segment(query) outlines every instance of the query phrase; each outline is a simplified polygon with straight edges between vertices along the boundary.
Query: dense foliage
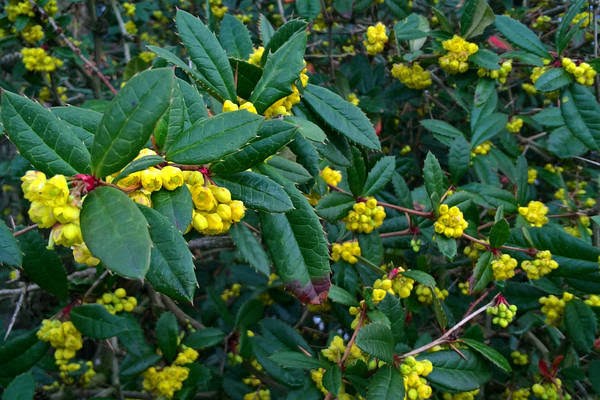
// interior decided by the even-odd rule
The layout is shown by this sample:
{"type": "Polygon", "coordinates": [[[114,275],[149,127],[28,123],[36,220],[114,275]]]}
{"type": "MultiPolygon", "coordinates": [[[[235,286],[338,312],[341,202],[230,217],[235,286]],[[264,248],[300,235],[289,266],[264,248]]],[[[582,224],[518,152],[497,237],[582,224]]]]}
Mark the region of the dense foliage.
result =
{"type": "Polygon", "coordinates": [[[584,399],[600,395],[600,342],[597,338],[600,307],[600,219],[596,202],[600,186],[600,136],[598,2],[579,0],[566,2],[341,0],[161,2],[64,2],[53,0],[4,0],[0,21],[0,133],[3,221],[0,225],[0,312],[3,317],[0,363],[1,399],[193,399],[197,398],[266,399],[584,399]]]}

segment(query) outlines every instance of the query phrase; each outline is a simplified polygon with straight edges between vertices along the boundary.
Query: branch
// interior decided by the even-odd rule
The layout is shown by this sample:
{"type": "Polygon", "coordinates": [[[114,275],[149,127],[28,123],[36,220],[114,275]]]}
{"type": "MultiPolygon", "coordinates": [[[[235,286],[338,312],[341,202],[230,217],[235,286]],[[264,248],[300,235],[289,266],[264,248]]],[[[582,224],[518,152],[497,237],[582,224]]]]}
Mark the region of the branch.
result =
{"type": "MultiPolygon", "coordinates": [[[[96,273],[96,268],[90,268],[85,270],[75,272],[69,275],[68,275],[67,279],[70,281],[74,279],[78,279],[90,277],[96,273]]],[[[9,297],[20,293],[22,289],[20,288],[18,289],[6,289],[0,290],[0,298],[9,297]]],[[[30,285],[26,286],[26,292],[30,292],[40,289],[39,285],[35,284],[30,285]]]]}

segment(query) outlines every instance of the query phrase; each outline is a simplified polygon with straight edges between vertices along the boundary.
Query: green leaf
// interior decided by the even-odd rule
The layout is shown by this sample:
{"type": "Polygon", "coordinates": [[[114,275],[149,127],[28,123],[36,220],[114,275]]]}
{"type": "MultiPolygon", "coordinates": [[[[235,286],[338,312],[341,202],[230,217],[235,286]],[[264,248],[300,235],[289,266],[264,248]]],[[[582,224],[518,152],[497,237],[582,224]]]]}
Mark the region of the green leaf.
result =
{"type": "Polygon", "coordinates": [[[460,22],[461,32],[461,36],[468,39],[482,34],[487,27],[493,23],[495,18],[494,13],[486,0],[468,0],[463,7],[463,11],[460,22]]]}
{"type": "Polygon", "coordinates": [[[254,105],[259,113],[263,113],[266,109],[278,100],[292,93],[291,85],[298,79],[300,73],[304,67],[304,52],[306,48],[306,43],[307,37],[306,32],[301,31],[296,33],[283,45],[272,54],[269,55],[265,64],[262,76],[252,93],[250,100],[254,105]]]}
{"type": "Polygon", "coordinates": [[[492,253],[488,251],[486,251],[478,258],[473,274],[471,285],[471,292],[476,293],[481,291],[486,288],[489,283],[494,280],[493,271],[491,267],[492,253]]]}
{"type": "Polygon", "coordinates": [[[588,305],[578,299],[574,299],[566,303],[564,317],[564,322],[568,336],[577,350],[583,353],[589,353],[594,343],[597,325],[596,315],[588,305]]]}
{"type": "Polygon", "coordinates": [[[437,159],[434,154],[428,151],[425,161],[424,160],[423,175],[426,189],[432,204],[432,208],[437,212],[441,196],[445,193],[447,186],[445,182],[445,176],[437,159]]]}
{"type": "Polygon", "coordinates": [[[221,22],[219,38],[221,44],[229,56],[244,60],[248,59],[253,50],[253,47],[249,32],[243,23],[231,14],[225,14],[221,22]]]}
{"type": "Polygon", "coordinates": [[[355,203],[353,196],[338,192],[331,192],[321,198],[315,209],[319,216],[330,221],[335,221],[345,216],[355,203]]]}
{"type": "Polygon", "coordinates": [[[116,315],[110,314],[104,306],[99,304],[88,304],[72,308],[70,315],[70,319],[78,330],[85,336],[94,339],[105,339],[116,336],[123,332],[127,328],[124,322],[124,318],[116,315]]]}
{"type": "Polygon", "coordinates": [[[234,325],[234,329],[244,332],[249,327],[257,323],[260,319],[264,317],[265,307],[262,301],[255,298],[251,298],[243,303],[239,308],[236,314],[234,325]]]}
{"type": "Polygon", "coordinates": [[[394,156],[385,156],[378,160],[377,162],[369,172],[366,179],[363,189],[363,196],[371,196],[377,193],[384,188],[391,179],[395,171],[396,161],[394,156]]]}
{"type": "Polygon", "coordinates": [[[388,400],[403,399],[405,396],[404,378],[397,369],[390,365],[385,365],[376,372],[370,379],[367,391],[367,400],[388,400]]]}
{"type": "Polygon", "coordinates": [[[270,265],[271,263],[266,253],[258,239],[254,235],[249,228],[242,224],[233,224],[229,231],[236,247],[240,253],[243,259],[247,262],[257,271],[268,277],[270,274],[270,265]]]}
{"type": "Polygon", "coordinates": [[[182,233],[186,231],[192,219],[193,204],[191,194],[187,186],[184,185],[171,191],[163,190],[153,192],[151,196],[152,204],[152,208],[159,212],[168,219],[173,226],[182,233]]]}
{"type": "Polygon", "coordinates": [[[474,63],[480,67],[490,70],[496,70],[500,69],[499,61],[500,63],[500,57],[493,52],[486,49],[479,49],[475,54],[471,55],[468,59],[469,61],[474,63]]]}
{"type": "Polygon", "coordinates": [[[524,50],[534,54],[542,58],[551,58],[545,46],[536,35],[536,34],[523,24],[507,16],[501,15],[495,17],[495,26],[510,42],[524,50]]]}
{"type": "Polygon", "coordinates": [[[572,83],[573,79],[572,79],[570,74],[566,72],[563,68],[551,68],[542,74],[535,83],[535,88],[542,92],[550,92],[559,89],[572,83]]]}
{"type": "Polygon", "coordinates": [[[448,164],[453,183],[457,184],[462,176],[468,171],[469,166],[471,145],[470,145],[463,136],[458,136],[451,144],[448,155],[448,164]]]}
{"type": "Polygon", "coordinates": [[[125,356],[120,365],[120,372],[121,376],[126,377],[132,377],[142,373],[146,370],[152,366],[156,364],[161,360],[161,356],[155,353],[137,354],[132,354],[130,353],[125,356]]]}
{"type": "Polygon", "coordinates": [[[395,173],[392,178],[392,184],[394,189],[394,193],[399,202],[399,205],[411,208],[413,207],[413,201],[411,192],[403,177],[399,173],[395,173]]]}
{"type": "Polygon", "coordinates": [[[83,239],[93,255],[101,260],[108,269],[122,276],[134,279],[141,279],[145,276],[150,264],[151,241],[146,220],[133,201],[120,190],[106,186],[97,188],[88,194],[84,201],[80,216],[80,222],[83,239]]]}
{"type": "Polygon", "coordinates": [[[585,87],[581,85],[575,84],[563,91],[560,108],[562,115],[568,128],[574,136],[587,146],[590,150],[596,150],[600,149],[600,119],[597,118],[600,113],[600,106],[591,92],[585,87]]]}
{"type": "Polygon", "coordinates": [[[426,129],[432,132],[437,140],[446,145],[451,146],[455,139],[459,137],[464,137],[464,135],[461,131],[444,121],[432,119],[424,119],[418,122],[426,129]]]}
{"type": "Polygon", "coordinates": [[[405,334],[405,312],[399,298],[395,296],[388,296],[386,295],[382,301],[377,306],[378,310],[382,312],[388,319],[390,323],[390,328],[392,332],[395,342],[399,342],[403,341],[405,334]]]}
{"type": "Polygon", "coordinates": [[[60,107],[52,107],[51,112],[64,122],[68,123],[71,129],[89,150],[92,146],[95,133],[102,118],[102,114],[96,111],[89,109],[73,106],[64,106],[60,107]]]}
{"type": "Polygon", "coordinates": [[[404,276],[414,280],[419,283],[428,287],[433,288],[436,286],[436,282],[434,278],[429,274],[425,272],[418,270],[409,270],[402,272],[402,276],[404,276]]]}
{"type": "Polygon", "coordinates": [[[35,382],[30,372],[18,376],[6,387],[2,396],[2,400],[33,400],[35,392],[35,382]]]}
{"type": "Polygon", "coordinates": [[[471,143],[472,147],[475,147],[494,137],[501,132],[505,128],[508,118],[506,114],[498,113],[494,113],[484,118],[479,119],[476,126],[474,127],[471,139],[471,143]]]}
{"type": "Polygon", "coordinates": [[[22,373],[27,371],[39,362],[47,352],[50,346],[47,342],[39,341],[36,335],[36,330],[32,330],[19,336],[11,338],[5,342],[0,347],[0,378],[11,378],[22,373]]]}
{"type": "Polygon", "coordinates": [[[350,148],[351,156],[351,165],[346,170],[345,176],[347,180],[350,190],[353,195],[358,196],[362,194],[364,190],[364,185],[366,180],[367,172],[365,162],[365,157],[358,147],[353,146],[350,148]]]}
{"type": "MultiPolygon", "coordinates": [[[[560,55],[568,44],[572,37],[577,32],[579,28],[572,27],[572,23],[574,18],[579,12],[586,0],[578,0],[569,4],[569,10],[564,14],[560,20],[560,24],[556,32],[555,41],[557,49],[557,53],[560,55]]],[[[582,22],[581,20],[577,25],[581,26],[582,22]]]]}
{"type": "Polygon", "coordinates": [[[325,300],[330,284],[329,252],[323,229],[317,216],[305,196],[297,190],[293,184],[285,182],[283,178],[274,176],[275,180],[282,185],[292,202],[294,209],[283,214],[260,212],[260,218],[263,238],[276,268],[277,273],[285,283],[302,302],[315,304],[319,304],[325,300]]]}
{"type": "Polygon", "coordinates": [[[225,156],[221,161],[214,163],[211,167],[211,171],[217,174],[229,174],[244,171],[263,161],[277,152],[284,146],[291,141],[298,129],[293,125],[278,119],[271,120],[267,120],[258,128],[257,136],[236,152],[225,156]]]}
{"type": "Polygon", "coordinates": [[[220,45],[213,32],[197,18],[185,11],[178,9],[176,15],[176,22],[178,34],[187,50],[191,60],[201,75],[201,79],[211,94],[216,96],[221,101],[226,99],[237,102],[233,73],[226,53],[220,45]]]}
{"type": "Polygon", "coordinates": [[[41,237],[39,231],[30,231],[17,237],[20,246],[23,253],[22,267],[27,277],[37,284],[43,289],[62,299],[68,298],[68,282],[66,272],[61,261],[56,252],[47,249],[47,240],[41,237]]]}
{"type": "Polygon", "coordinates": [[[117,184],[117,182],[133,173],[144,170],[150,167],[155,166],[166,161],[160,156],[156,155],[147,155],[149,156],[144,156],[138,159],[134,160],[125,167],[115,178],[111,183],[117,184]]]}
{"type": "Polygon", "coordinates": [[[272,354],[269,358],[278,364],[284,367],[291,368],[308,369],[306,370],[322,368],[327,365],[327,364],[305,354],[293,351],[280,351],[272,354]]]}
{"type": "Polygon", "coordinates": [[[307,22],[300,19],[292,19],[281,26],[274,33],[268,43],[264,47],[265,49],[262,56],[260,64],[264,66],[270,55],[274,53],[285,44],[289,42],[292,37],[297,33],[306,31],[307,22]]]}
{"type": "Polygon", "coordinates": [[[342,387],[342,374],[341,370],[338,365],[333,365],[326,369],[322,382],[326,390],[334,394],[334,397],[337,397],[342,387]]]}
{"type": "Polygon", "coordinates": [[[61,121],[47,109],[23,96],[22,96],[4,90],[2,97],[1,107],[0,111],[5,132],[18,149],[20,154],[30,162],[34,167],[50,176],[58,174],[69,176],[79,173],[89,172],[90,154],[83,142],[72,131],[67,124],[61,121]]]}
{"type": "Polygon", "coordinates": [[[180,301],[192,302],[197,283],[193,258],[186,241],[181,234],[171,223],[169,219],[156,210],[140,205],[139,209],[147,221],[152,244],[150,266],[146,277],[156,290],[180,301]]]}
{"type": "Polygon", "coordinates": [[[159,148],[164,149],[168,148],[176,139],[191,123],[184,97],[181,87],[188,84],[177,77],[173,86],[171,102],[166,111],[158,122],[153,135],[154,141],[159,148]]]}
{"type": "Polygon", "coordinates": [[[454,391],[461,392],[475,390],[490,379],[491,375],[488,367],[472,350],[461,349],[460,354],[452,350],[444,350],[432,353],[422,354],[418,359],[426,359],[431,361],[433,365],[433,371],[427,376],[427,380],[444,391],[454,391]]]}
{"type": "MultiPolygon", "coordinates": [[[[192,124],[198,120],[209,116],[203,96],[198,91],[196,87],[177,77],[176,81],[183,97],[190,124],[192,124]]],[[[183,126],[187,129],[187,124],[183,126]]]]}
{"type": "Polygon", "coordinates": [[[12,231],[7,227],[4,221],[0,221],[0,263],[12,266],[18,267],[22,265],[23,258],[23,254],[14,236],[12,231]]]}
{"type": "Polygon", "coordinates": [[[528,183],[528,167],[527,160],[524,155],[520,155],[517,159],[516,163],[517,177],[516,181],[517,187],[517,203],[521,204],[525,204],[527,200],[528,190],[529,192],[528,183]]]}
{"type": "Polygon", "coordinates": [[[269,19],[262,14],[260,14],[259,21],[259,29],[260,37],[262,41],[264,47],[268,46],[271,39],[275,32],[273,27],[268,20],[269,19]]]}
{"type": "Polygon", "coordinates": [[[233,75],[237,77],[237,82],[236,89],[239,97],[246,99],[249,98],[256,85],[262,76],[262,68],[244,61],[230,58],[230,63],[235,74],[233,75]]]}
{"type": "Polygon", "coordinates": [[[288,116],[283,119],[287,122],[293,124],[297,127],[299,133],[305,138],[312,141],[319,142],[324,142],[327,138],[325,133],[319,126],[308,120],[303,118],[291,116],[288,116]]]}
{"type": "Polygon", "coordinates": [[[121,169],[137,156],[141,148],[146,144],[152,133],[156,124],[169,105],[173,86],[174,74],[171,69],[165,69],[147,70],[133,77],[110,103],[98,127],[91,150],[92,171],[96,177],[105,177],[121,169]]]}
{"type": "Polygon", "coordinates": [[[372,356],[391,363],[393,359],[394,351],[394,339],[390,327],[381,323],[370,323],[360,329],[356,338],[356,343],[359,348],[372,356]]]}
{"type": "Polygon", "coordinates": [[[424,31],[420,26],[420,15],[412,13],[405,19],[396,23],[393,28],[397,43],[403,40],[412,40],[426,38],[428,35],[428,31],[424,31]]]}
{"type": "Polygon", "coordinates": [[[331,128],[340,133],[352,141],[373,150],[380,150],[381,146],[370,121],[360,109],[342,98],[338,95],[325,88],[310,84],[308,84],[303,94],[303,99],[310,108],[331,128]]]}
{"type": "Polygon", "coordinates": [[[565,126],[562,126],[552,131],[549,136],[547,142],[547,149],[559,157],[564,159],[579,156],[587,152],[588,150],[587,146],[574,136],[571,130],[565,126]]]}
{"type": "Polygon", "coordinates": [[[510,227],[506,219],[503,219],[493,225],[491,229],[489,238],[490,244],[492,248],[498,248],[504,244],[508,240],[510,236],[510,227]]]}
{"type": "Polygon", "coordinates": [[[243,172],[221,177],[214,177],[213,179],[219,186],[223,186],[230,190],[233,198],[242,200],[247,207],[268,212],[285,212],[291,210],[293,206],[289,196],[282,188],[283,187],[266,176],[251,172],[243,172]]]}
{"type": "Polygon", "coordinates": [[[332,285],[329,290],[328,297],[331,301],[348,306],[357,306],[358,302],[354,296],[340,286],[332,285]]]}
{"type": "Polygon", "coordinates": [[[214,346],[222,342],[225,337],[225,333],[219,329],[215,328],[208,327],[197,331],[190,333],[185,337],[184,342],[185,345],[195,349],[202,349],[214,346]]]}
{"type": "Polygon", "coordinates": [[[436,235],[434,241],[442,255],[449,259],[453,259],[457,253],[457,244],[455,239],[451,238],[441,235],[436,235]]]}
{"type": "Polygon", "coordinates": [[[166,158],[171,161],[182,164],[197,165],[216,161],[225,156],[236,152],[251,139],[256,136],[256,133],[264,118],[243,110],[224,113],[197,121],[177,138],[166,152],[166,158]]]}
{"type": "Polygon", "coordinates": [[[276,155],[269,158],[266,162],[266,167],[274,170],[288,180],[297,184],[302,184],[307,183],[313,179],[313,178],[310,174],[302,165],[283,157],[282,157],[276,155]]]}
{"type": "Polygon", "coordinates": [[[562,116],[560,108],[556,107],[547,107],[532,116],[531,119],[535,122],[541,125],[551,127],[561,127],[565,125],[565,122],[562,116]]]}
{"type": "Polygon", "coordinates": [[[174,360],[177,354],[179,335],[179,327],[175,315],[170,312],[163,312],[157,321],[155,329],[157,344],[162,353],[164,358],[170,363],[174,360]]]}
{"type": "Polygon", "coordinates": [[[461,341],[491,362],[500,369],[504,372],[508,374],[512,372],[512,369],[509,363],[503,355],[493,348],[482,343],[476,340],[467,338],[463,338],[461,341]]]}
{"type": "Polygon", "coordinates": [[[295,0],[295,6],[298,13],[301,17],[306,19],[310,21],[314,20],[319,14],[321,11],[321,4],[320,0],[295,0]]]}

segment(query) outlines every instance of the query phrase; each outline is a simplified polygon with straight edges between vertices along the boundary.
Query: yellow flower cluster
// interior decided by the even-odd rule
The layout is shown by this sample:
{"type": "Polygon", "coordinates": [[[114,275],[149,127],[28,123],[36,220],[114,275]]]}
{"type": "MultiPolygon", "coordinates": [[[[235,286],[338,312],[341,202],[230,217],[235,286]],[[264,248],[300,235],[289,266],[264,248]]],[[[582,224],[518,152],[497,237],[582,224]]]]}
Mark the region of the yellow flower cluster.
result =
{"type": "Polygon", "coordinates": [[[230,191],[226,188],[210,184],[205,187],[201,182],[190,187],[192,198],[195,208],[193,211],[192,226],[199,232],[206,235],[216,235],[226,233],[232,224],[240,221],[245,216],[245,208],[243,202],[238,200],[232,200],[230,191]]]}
{"type": "Polygon", "coordinates": [[[439,63],[442,69],[451,74],[463,73],[467,71],[469,67],[468,61],[468,57],[478,52],[478,48],[477,44],[469,42],[457,35],[454,35],[453,38],[443,41],[442,44],[447,53],[439,58],[439,63]]]}
{"type": "Polygon", "coordinates": [[[358,106],[360,102],[359,98],[358,97],[355,93],[350,93],[346,96],[346,100],[353,104],[353,105],[358,106]]]}
{"type": "Polygon", "coordinates": [[[79,370],[81,366],[77,363],[68,362],[75,357],[77,351],[82,348],[83,344],[82,334],[77,329],[71,321],[62,322],[58,320],[52,320],[44,319],[40,328],[37,332],[37,336],[39,340],[49,343],[55,350],[54,356],[56,365],[59,367],[61,378],[66,382],[70,382],[69,373],[79,370]]]}
{"type": "MultiPolygon", "coordinates": [[[[432,304],[433,300],[433,293],[430,287],[420,284],[415,288],[415,293],[419,302],[426,304],[432,304]]],[[[437,286],[433,290],[435,293],[435,297],[441,301],[445,299],[449,294],[448,290],[444,289],[440,290],[437,286]]]]}
{"type": "Polygon", "coordinates": [[[198,355],[197,351],[184,345],[182,351],[178,353],[176,358],[172,365],[159,369],[155,367],[151,367],[144,372],[143,377],[143,389],[150,392],[158,396],[162,396],[168,399],[173,398],[174,394],[182,388],[182,384],[188,377],[189,373],[189,369],[183,365],[192,363],[197,359],[198,355]]]}
{"type": "Polygon", "coordinates": [[[464,230],[468,227],[468,223],[464,218],[462,213],[457,206],[448,207],[445,203],[439,206],[439,216],[434,225],[435,232],[450,238],[460,238],[462,235],[464,230]]]}
{"type": "Polygon", "coordinates": [[[488,70],[483,68],[479,68],[477,72],[479,77],[489,77],[496,80],[502,84],[506,83],[507,78],[512,70],[512,60],[510,59],[505,61],[501,64],[500,68],[496,70],[488,70]]]}
{"type": "Polygon", "coordinates": [[[471,152],[471,158],[473,158],[477,156],[478,155],[485,155],[489,153],[492,147],[492,142],[490,141],[485,141],[485,142],[473,148],[471,152]]]}
{"type": "Polygon", "coordinates": [[[30,17],[34,17],[35,15],[32,5],[28,0],[21,1],[23,2],[10,1],[6,7],[6,11],[7,15],[9,21],[15,22],[18,16],[22,15],[30,17]]]}
{"type": "Polygon", "coordinates": [[[367,197],[365,201],[358,202],[354,204],[353,208],[342,220],[345,224],[347,229],[354,232],[370,234],[375,229],[381,226],[386,216],[385,209],[381,206],[377,205],[377,200],[373,197],[367,197]]]}
{"type": "Polygon", "coordinates": [[[537,227],[541,227],[547,223],[548,219],[546,216],[548,209],[542,202],[536,201],[530,201],[526,207],[519,207],[518,210],[519,214],[523,216],[531,226],[537,227]]]}
{"type": "Polygon", "coordinates": [[[260,66],[261,64],[261,60],[263,56],[265,50],[263,46],[259,46],[259,47],[254,49],[252,54],[249,56],[248,63],[249,63],[256,66],[260,66]]]}
{"type": "Polygon", "coordinates": [[[561,174],[563,171],[564,173],[564,168],[560,166],[557,166],[549,163],[544,166],[544,168],[545,170],[554,174],[561,174]]]}
{"type": "Polygon", "coordinates": [[[128,17],[132,17],[134,16],[136,11],[136,7],[135,4],[127,2],[123,3],[123,5],[125,12],[125,13],[128,17]]]}
{"type": "Polygon", "coordinates": [[[558,268],[558,263],[552,259],[552,255],[550,251],[546,250],[542,251],[537,251],[535,260],[531,261],[530,260],[526,260],[521,263],[521,268],[526,272],[529,279],[538,279],[548,274],[553,270],[558,268]]]}
{"type": "Polygon", "coordinates": [[[517,311],[517,306],[513,304],[514,305],[508,305],[504,303],[501,303],[496,306],[491,306],[486,309],[486,313],[492,316],[492,323],[500,326],[505,329],[512,321],[516,315],[517,311]]]}
{"type": "Polygon", "coordinates": [[[512,390],[508,388],[506,388],[504,392],[504,396],[503,398],[507,400],[528,400],[530,397],[530,389],[528,388],[522,388],[514,390],[512,390]]]}
{"type": "Polygon", "coordinates": [[[561,63],[566,72],[574,76],[575,80],[581,85],[592,86],[594,83],[594,79],[596,75],[596,72],[591,65],[585,62],[581,62],[578,66],[572,59],[565,57],[561,58],[561,63]]]}
{"type": "Polygon", "coordinates": [[[332,243],[332,252],[331,256],[332,260],[336,262],[341,259],[351,264],[354,264],[358,262],[358,258],[357,257],[361,256],[361,250],[358,241],[347,241],[340,244],[338,243],[332,243]]]}
{"type": "Polygon", "coordinates": [[[572,20],[571,24],[574,25],[581,23],[580,27],[583,28],[588,27],[590,23],[591,15],[589,11],[586,11],[576,14],[572,20]]]}
{"type": "Polygon", "coordinates": [[[517,350],[511,352],[511,357],[513,364],[523,366],[527,365],[529,363],[529,359],[527,354],[526,353],[522,353],[517,350]]]}
{"type": "Polygon", "coordinates": [[[222,111],[225,112],[230,112],[240,110],[245,110],[251,113],[256,114],[257,114],[257,111],[252,102],[244,102],[240,105],[239,106],[231,101],[230,100],[226,100],[224,101],[222,111]]]}
{"type": "MultiPolygon", "coordinates": [[[[289,95],[278,100],[266,109],[263,115],[268,118],[272,118],[283,115],[291,115],[291,111],[294,105],[300,102],[301,98],[299,89],[294,83],[291,86],[292,93],[289,95]]],[[[307,72],[306,66],[300,73],[299,78],[301,84],[303,88],[307,86],[309,78],[307,72]]]]}
{"type": "Polygon", "coordinates": [[[144,62],[149,63],[155,59],[156,55],[154,52],[148,51],[143,51],[138,55],[144,62]]]}
{"type": "Polygon", "coordinates": [[[540,30],[546,30],[550,27],[551,17],[547,15],[541,15],[543,16],[538,16],[534,22],[532,24],[532,28],[540,30]]]}
{"type": "Polygon", "coordinates": [[[30,48],[24,47],[21,51],[25,68],[30,71],[52,72],[61,67],[63,64],[62,60],[51,56],[42,48],[30,48]]]}
{"type": "Polygon", "coordinates": [[[432,390],[424,377],[430,374],[433,370],[433,364],[428,360],[418,361],[413,357],[409,355],[400,366],[400,371],[403,377],[405,389],[405,400],[421,400],[430,398],[432,395],[432,390]]]}
{"type": "Polygon", "coordinates": [[[338,186],[342,179],[342,175],[340,171],[339,170],[335,170],[331,168],[327,166],[321,170],[320,175],[327,185],[328,185],[336,187],[338,186]]]}
{"type": "Polygon", "coordinates": [[[49,0],[44,7],[44,9],[49,16],[54,16],[58,11],[58,7],[57,0],[49,0]]]}
{"type": "Polygon", "coordinates": [[[210,4],[211,12],[217,19],[221,19],[226,14],[228,10],[227,6],[222,5],[222,0],[210,0],[210,4]]]}
{"type": "Polygon", "coordinates": [[[529,168],[528,171],[528,178],[527,180],[528,184],[534,184],[538,176],[538,173],[536,169],[534,168],[529,168]]]}
{"type": "Polygon", "coordinates": [[[243,400],[269,400],[271,399],[270,392],[268,389],[261,389],[246,394],[243,396],[243,400]]]}
{"type": "Polygon", "coordinates": [[[485,250],[485,246],[479,243],[472,242],[463,249],[463,254],[464,254],[471,259],[475,261],[479,259],[480,253],[481,251],[485,250]]]}
{"type": "Polygon", "coordinates": [[[123,288],[118,288],[113,292],[109,292],[105,293],[100,297],[96,301],[97,304],[101,304],[106,308],[109,313],[114,314],[124,311],[127,312],[132,312],[137,305],[137,299],[132,296],[127,297],[127,291],[123,288]]]}
{"type": "Polygon", "coordinates": [[[392,280],[386,277],[382,279],[378,279],[374,282],[373,286],[372,297],[373,303],[377,304],[383,300],[388,293],[392,295],[395,294],[392,288],[393,284],[392,280]]]}
{"type": "Polygon", "coordinates": [[[464,281],[466,282],[459,282],[458,285],[461,294],[466,295],[464,296],[470,295],[470,282],[468,281],[464,281]]]}
{"type": "Polygon", "coordinates": [[[231,299],[236,298],[240,296],[242,286],[238,283],[234,283],[229,289],[225,289],[221,295],[220,296],[223,301],[227,301],[231,299]]]}
{"type": "Polygon", "coordinates": [[[552,382],[537,383],[532,386],[531,390],[534,396],[540,399],[549,400],[570,400],[571,396],[567,393],[563,393],[562,388],[562,381],[558,378],[554,378],[552,382]]]}
{"type": "MultiPolygon", "coordinates": [[[[40,101],[45,102],[50,102],[52,98],[52,94],[50,90],[51,89],[46,86],[44,86],[40,91],[38,97],[40,101]]],[[[68,98],[66,94],[67,90],[67,88],[63,86],[58,86],[56,89],[57,94],[59,97],[61,101],[65,102],[69,99],[68,98]]]]}
{"type": "Polygon", "coordinates": [[[506,123],[506,128],[509,132],[514,133],[519,133],[522,128],[523,124],[523,119],[519,117],[514,116],[506,123]]]}
{"type": "MultiPolygon", "coordinates": [[[[321,350],[322,355],[330,361],[334,363],[338,363],[341,359],[346,350],[346,346],[342,337],[338,335],[334,336],[329,345],[328,348],[321,350]]],[[[348,357],[346,361],[348,363],[352,363],[357,360],[361,360],[366,361],[366,358],[357,345],[353,343],[348,357]]]]}
{"type": "Polygon", "coordinates": [[[40,40],[44,37],[44,32],[42,26],[38,24],[34,25],[27,26],[22,32],[21,30],[21,35],[24,41],[30,44],[34,44],[40,40]]]}
{"type": "Polygon", "coordinates": [[[507,254],[503,254],[498,258],[494,259],[491,263],[495,281],[511,279],[515,274],[515,269],[518,263],[516,259],[507,254]]]}
{"type": "Polygon", "coordinates": [[[405,269],[398,267],[399,272],[392,280],[392,290],[398,297],[403,298],[408,298],[410,295],[413,289],[415,281],[413,279],[403,276],[402,273],[405,269]]]}
{"type": "Polygon", "coordinates": [[[466,392],[452,393],[454,394],[448,393],[444,393],[443,396],[443,400],[474,400],[477,395],[481,391],[478,389],[477,389],[470,391],[466,392]]]}
{"type": "Polygon", "coordinates": [[[546,324],[556,326],[559,324],[562,319],[566,303],[574,298],[574,295],[568,292],[563,292],[561,299],[553,295],[544,296],[539,299],[539,302],[542,306],[541,311],[546,317],[546,324]]]}
{"type": "Polygon", "coordinates": [[[402,63],[397,63],[393,65],[391,72],[393,77],[399,80],[403,84],[409,88],[416,89],[424,89],[428,87],[432,84],[431,75],[429,71],[423,69],[417,62],[409,66],[402,63]]]}
{"type": "Polygon", "coordinates": [[[590,295],[589,294],[588,300],[587,298],[584,302],[588,305],[592,307],[600,307],[600,295],[594,294],[590,295]]]}
{"type": "Polygon", "coordinates": [[[381,53],[384,49],[385,45],[388,41],[388,38],[385,25],[379,22],[373,26],[368,26],[366,34],[366,38],[363,43],[369,55],[375,55],[381,53]]]}

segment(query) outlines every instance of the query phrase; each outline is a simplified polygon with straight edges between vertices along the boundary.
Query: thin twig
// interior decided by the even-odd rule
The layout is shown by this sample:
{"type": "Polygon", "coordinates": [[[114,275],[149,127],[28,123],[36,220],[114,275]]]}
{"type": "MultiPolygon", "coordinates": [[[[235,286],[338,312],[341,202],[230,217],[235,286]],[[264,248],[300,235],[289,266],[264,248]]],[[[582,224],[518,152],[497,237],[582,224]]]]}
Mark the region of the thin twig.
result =
{"type": "Polygon", "coordinates": [[[190,324],[196,329],[203,329],[206,327],[202,323],[198,321],[191,317],[178,307],[168,296],[162,295],[161,297],[164,304],[176,317],[181,323],[186,324],[190,324]]]}
{"type": "Polygon", "coordinates": [[[82,302],[85,302],[87,297],[92,293],[95,289],[108,274],[110,272],[106,269],[96,280],[85,293],[82,298],[82,302]]]}
{"type": "Polygon", "coordinates": [[[13,232],[13,236],[17,237],[18,236],[37,228],[37,224],[35,224],[28,226],[18,231],[13,232]]]}
{"type": "Polygon", "coordinates": [[[115,0],[111,0],[111,6],[116,17],[119,29],[121,34],[123,38],[123,46],[125,61],[127,64],[131,59],[129,47],[127,40],[130,40],[131,38],[125,27],[121,14],[116,1],[115,0]]]}
{"type": "Polygon", "coordinates": [[[15,309],[12,316],[4,337],[4,340],[6,340],[10,334],[19,314],[22,307],[25,295],[28,289],[24,286],[21,290],[19,297],[15,306],[15,309]]]}
{"type": "Polygon", "coordinates": [[[288,22],[287,21],[284,10],[283,4],[281,0],[277,0],[278,9],[284,23],[288,22]]]}

